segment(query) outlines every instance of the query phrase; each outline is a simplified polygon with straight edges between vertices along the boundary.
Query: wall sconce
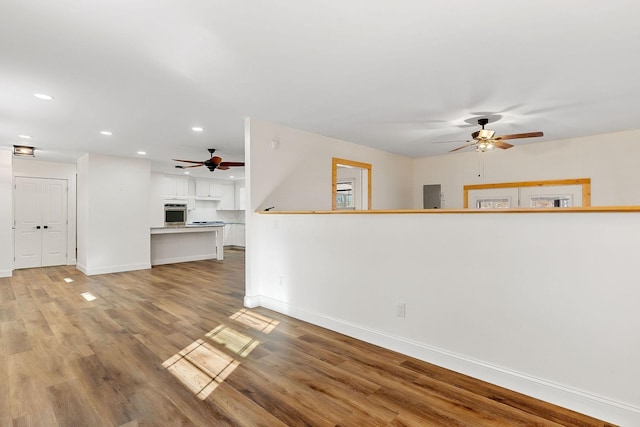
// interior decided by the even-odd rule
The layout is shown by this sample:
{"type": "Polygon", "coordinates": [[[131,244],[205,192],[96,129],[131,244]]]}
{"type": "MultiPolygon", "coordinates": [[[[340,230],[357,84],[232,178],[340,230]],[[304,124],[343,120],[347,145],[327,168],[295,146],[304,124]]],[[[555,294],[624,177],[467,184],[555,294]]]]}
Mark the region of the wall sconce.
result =
{"type": "Polygon", "coordinates": [[[34,157],[35,149],[34,147],[29,146],[13,145],[14,149],[13,152],[14,156],[29,156],[34,157]]]}

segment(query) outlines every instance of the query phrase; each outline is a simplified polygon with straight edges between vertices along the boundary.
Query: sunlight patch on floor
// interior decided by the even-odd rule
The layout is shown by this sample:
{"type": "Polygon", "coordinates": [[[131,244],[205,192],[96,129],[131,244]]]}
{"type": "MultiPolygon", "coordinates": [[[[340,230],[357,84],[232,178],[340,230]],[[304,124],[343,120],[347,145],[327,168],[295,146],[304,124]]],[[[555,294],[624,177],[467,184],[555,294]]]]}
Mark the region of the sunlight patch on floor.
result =
{"type": "MultiPolygon", "coordinates": [[[[208,340],[198,339],[162,363],[163,366],[195,395],[202,400],[206,399],[241,363],[236,358],[217,348],[219,346],[241,357],[246,357],[261,343],[256,339],[246,335],[224,324],[220,325],[204,335],[208,340]]],[[[270,333],[279,323],[278,321],[242,308],[228,318],[251,328],[266,334],[270,333]]]]}
{"type": "Polygon", "coordinates": [[[242,357],[246,357],[252,350],[260,344],[260,341],[245,335],[223,324],[205,334],[205,336],[214,342],[225,347],[229,350],[237,354],[242,357]]]}
{"type": "Polygon", "coordinates": [[[195,395],[202,400],[206,399],[217,387],[220,384],[240,365],[240,362],[222,352],[204,341],[199,339],[188,346],[167,360],[161,365],[179,380],[195,395]]]}
{"type": "Polygon", "coordinates": [[[229,318],[245,325],[251,328],[268,334],[280,323],[275,320],[265,316],[248,310],[244,308],[231,315],[229,318]]]}

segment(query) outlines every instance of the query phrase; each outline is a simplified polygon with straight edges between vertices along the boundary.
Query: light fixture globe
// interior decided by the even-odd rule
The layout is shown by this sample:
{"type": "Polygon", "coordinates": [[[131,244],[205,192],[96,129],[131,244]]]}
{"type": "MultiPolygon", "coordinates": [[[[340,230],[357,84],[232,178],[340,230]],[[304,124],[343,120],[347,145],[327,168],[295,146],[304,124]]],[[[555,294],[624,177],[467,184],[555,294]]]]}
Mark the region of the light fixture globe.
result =
{"type": "Polygon", "coordinates": [[[35,155],[35,148],[30,146],[18,145],[13,145],[13,152],[14,156],[27,156],[34,157],[35,155]]]}

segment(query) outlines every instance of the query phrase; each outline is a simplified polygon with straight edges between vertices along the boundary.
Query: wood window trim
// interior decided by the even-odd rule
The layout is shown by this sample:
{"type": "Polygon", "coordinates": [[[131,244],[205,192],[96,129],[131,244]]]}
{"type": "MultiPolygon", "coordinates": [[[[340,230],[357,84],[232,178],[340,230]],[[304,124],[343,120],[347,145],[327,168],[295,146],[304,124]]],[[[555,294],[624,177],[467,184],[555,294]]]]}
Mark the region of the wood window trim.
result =
{"type": "Polygon", "coordinates": [[[367,197],[368,201],[366,210],[372,210],[372,165],[370,164],[333,157],[332,160],[332,210],[337,210],[336,202],[337,190],[337,182],[338,180],[337,175],[338,165],[342,165],[365,169],[368,171],[367,183],[368,193],[367,197]]]}
{"type": "Polygon", "coordinates": [[[463,208],[468,209],[468,199],[470,190],[478,190],[502,188],[536,187],[575,185],[582,185],[582,206],[587,207],[591,206],[591,191],[590,186],[591,182],[590,178],[580,178],[578,179],[546,180],[540,181],[531,181],[517,182],[501,183],[487,184],[465,185],[463,188],[463,208]]]}

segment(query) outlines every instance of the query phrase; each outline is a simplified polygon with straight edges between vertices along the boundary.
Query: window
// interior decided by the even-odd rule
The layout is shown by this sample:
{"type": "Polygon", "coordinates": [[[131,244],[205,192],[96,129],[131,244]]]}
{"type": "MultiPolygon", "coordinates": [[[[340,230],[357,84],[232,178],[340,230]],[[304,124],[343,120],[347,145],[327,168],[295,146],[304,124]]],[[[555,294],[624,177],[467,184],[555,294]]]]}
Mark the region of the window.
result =
{"type": "Polygon", "coordinates": [[[536,208],[543,208],[566,207],[572,207],[572,199],[571,195],[561,195],[559,196],[530,196],[530,206],[536,208]]]}
{"type": "Polygon", "coordinates": [[[509,197],[503,198],[494,198],[476,199],[476,208],[481,209],[490,209],[511,208],[511,201],[509,197]]]}
{"type": "Polygon", "coordinates": [[[355,210],[354,189],[355,181],[348,181],[344,182],[337,182],[336,201],[336,209],[350,209],[355,210]]]}

